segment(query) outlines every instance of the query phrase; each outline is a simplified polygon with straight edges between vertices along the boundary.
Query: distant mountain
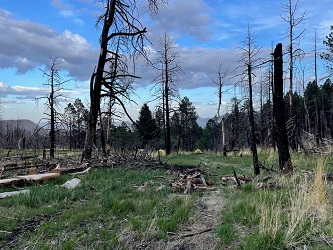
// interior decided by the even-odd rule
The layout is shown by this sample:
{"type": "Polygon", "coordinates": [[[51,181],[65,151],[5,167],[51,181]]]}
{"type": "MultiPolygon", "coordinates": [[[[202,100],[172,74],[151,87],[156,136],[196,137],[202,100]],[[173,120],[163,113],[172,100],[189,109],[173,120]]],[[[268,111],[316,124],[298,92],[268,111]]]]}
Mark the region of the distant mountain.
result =
{"type": "Polygon", "coordinates": [[[198,117],[197,120],[198,125],[203,128],[205,128],[207,123],[209,119],[212,119],[210,118],[204,118],[198,117]]]}
{"type": "Polygon", "coordinates": [[[9,129],[12,131],[16,129],[18,129],[22,131],[24,130],[26,133],[30,133],[33,134],[36,130],[40,128],[40,126],[39,126],[32,121],[27,119],[20,119],[18,120],[0,120],[0,126],[3,132],[6,133],[7,129],[9,129]]]}
{"type": "MultiPolygon", "coordinates": [[[[198,117],[197,120],[198,125],[203,128],[205,128],[207,123],[209,119],[212,119],[210,118],[204,118],[198,117]]],[[[116,121],[112,124],[117,127],[121,125],[124,122],[122,121],[116,121]]],[[[123,121],[130,127],[132,126],[132,122],[128,121],[123,121]]]]}

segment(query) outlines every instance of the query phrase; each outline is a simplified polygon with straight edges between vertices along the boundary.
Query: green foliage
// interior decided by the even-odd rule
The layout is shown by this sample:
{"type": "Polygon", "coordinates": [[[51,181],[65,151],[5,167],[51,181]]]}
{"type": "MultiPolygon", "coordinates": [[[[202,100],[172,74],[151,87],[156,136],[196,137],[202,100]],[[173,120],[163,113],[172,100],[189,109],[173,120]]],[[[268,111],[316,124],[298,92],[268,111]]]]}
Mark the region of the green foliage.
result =
{"type": "Polygon", "coordinates": [[[173,137],[173,143],[177,150],[178,151],[182,150],[189,151],[193,151],[195,148],[195,144],[200,132],[199,125],[198,127],[197,120],[198,116],[196,112],[195,107],[190,101],[188,97],[184,97],[181,101],[179,105],[178,109],[173,115],[171,119],[171,129],[173,137]]]}
{"type": "Polygon", "coordinates": [[[325,46],[326,44],[327,50],[327,51],[322,53],[321,56],[321,58],[325,60],[327,62],[326,66],[328,70],[333,71],[333,65],[332,67],[333,59],[333,26],[332,26],[330,27],[331,31],[326,37],[326,40],[323,42],[325,46]]]}
{"type": "Polygon", "coordinates": [[[140,135],[142,139],[142,148],[144,148],[148,143],[148,142],[158,138],[160,136],[161,132],[154,119],[148,105],[145,103],[142,107],[139,113],[139,117],[137,122],[137,126],[138,132],[140,135]]]}

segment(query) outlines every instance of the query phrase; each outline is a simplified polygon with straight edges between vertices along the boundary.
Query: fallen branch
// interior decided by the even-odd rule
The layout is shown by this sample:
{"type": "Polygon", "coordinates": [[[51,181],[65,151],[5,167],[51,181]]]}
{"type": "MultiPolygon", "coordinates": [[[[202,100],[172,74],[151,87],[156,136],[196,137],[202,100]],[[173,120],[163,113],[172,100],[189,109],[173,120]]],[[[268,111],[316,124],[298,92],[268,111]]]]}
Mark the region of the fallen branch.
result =
{"type": "Polygon", "coordinates": [[[192,237],[197,235],[212,231],[212,230],[215,228],[211,227],[209,228],[208,228],[204,230],[194,233],[192,233],[180,236],[178,237],[181,238],[192,237]]]}
{"type": "Polygon", "coordinates": [[[241,184],[238,178],[234,167],[233,168],[233,173],[238,187],[241,187],[241,184]]]}
{"type": "Polygon", "coordinates": [[[1,233],[11,234],[13,232],[2,230],[0,230],[0,234],[1,233]]]}

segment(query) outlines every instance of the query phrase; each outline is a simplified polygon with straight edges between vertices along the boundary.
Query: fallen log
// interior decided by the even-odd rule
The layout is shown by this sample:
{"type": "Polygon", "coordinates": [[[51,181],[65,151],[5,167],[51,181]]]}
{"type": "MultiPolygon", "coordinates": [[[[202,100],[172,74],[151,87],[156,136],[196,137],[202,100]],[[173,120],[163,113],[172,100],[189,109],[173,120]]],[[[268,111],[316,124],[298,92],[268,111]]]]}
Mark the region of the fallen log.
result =
{"type": "Polygon", "coordinates": [[[0,199],[16,195],[29,193],[29,190],[25,189],[25,190],[14,191],[10,192],[6,192],[0,193],[0,199]]]}
{"type": "Polygon", "coordinates": [[[60,174],[61,173],[46,173],[44,174],[37,174],[29,175],[17,176],[18,179],[22,179],[28,182],[37,182],[47,180],[55,179],[59,178],[60,174]]]}
{"type": "Polygon", "coordinates": [[[59,178],[60,174],[61,173],[47,173],[43,174],[38,174],[26,175],[18,176],[14,178],[2,179],[0,179],[0,186],[21,186],[28,182],[37,182],[59,178]]]}
{"type": "Polygon", "coordinates": [[[23,179],[15,178],[10,178],[6,179],[0,179],[0,186],[22,186],[24,184],[24,180],[23,179]]]}
{"type": "Polygon", "coordinates": [[[68,174],[72,174],[79,173],[83,174],[89,172],[90,168],[88,163],[84,163],[78,166],[68,166],[64,167],[59,164],[53,169],[50,171],[54,173],[68,174]]]}

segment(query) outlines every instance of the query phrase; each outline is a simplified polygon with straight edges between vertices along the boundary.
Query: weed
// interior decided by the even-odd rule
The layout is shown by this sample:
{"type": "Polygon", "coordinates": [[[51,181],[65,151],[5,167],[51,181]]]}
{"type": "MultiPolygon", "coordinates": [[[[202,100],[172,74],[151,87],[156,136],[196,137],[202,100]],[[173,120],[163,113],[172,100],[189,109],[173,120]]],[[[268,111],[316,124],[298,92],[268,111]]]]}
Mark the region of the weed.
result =
{"type": "Polygon", "coordinates": [[[226,245],[227,244],[231,243],[235,238],[237,234],[237,233],[233,225],[228,223],[229,224],[222,224],[217,227],[216,232],[217,235],[221,242],[226,245]]]}
{"type": "Polygon", "coordinates": [[[245,250],[269,249],[284,249],[283,234],[280,230],[277,235],[273,238],[271,234],[261,233],[252,233],[246,236],[242,245],[241,243],[240,249],[245,250]]]}
{"type": "Polygon", "coordinates": [[[237,223],[241,223],[242,225],[251,226],[257,223],[258,221],[258,217],[256,213],[256,205],[248,199],[244,199],[246,200],[241,200],[231,206],[228,210],[224,215],[223,219],[227,222],[237,223]]]}

